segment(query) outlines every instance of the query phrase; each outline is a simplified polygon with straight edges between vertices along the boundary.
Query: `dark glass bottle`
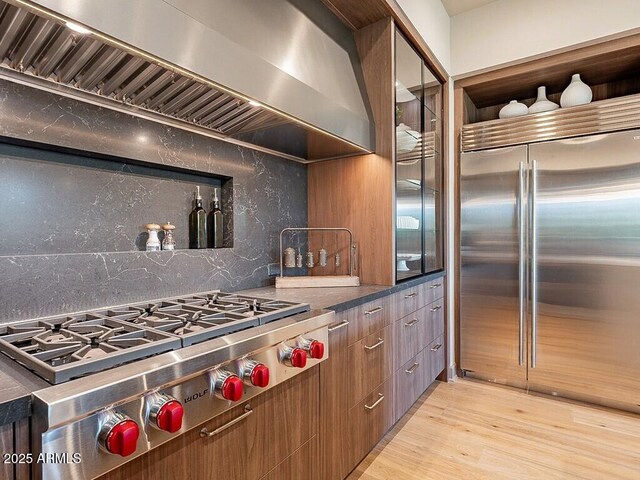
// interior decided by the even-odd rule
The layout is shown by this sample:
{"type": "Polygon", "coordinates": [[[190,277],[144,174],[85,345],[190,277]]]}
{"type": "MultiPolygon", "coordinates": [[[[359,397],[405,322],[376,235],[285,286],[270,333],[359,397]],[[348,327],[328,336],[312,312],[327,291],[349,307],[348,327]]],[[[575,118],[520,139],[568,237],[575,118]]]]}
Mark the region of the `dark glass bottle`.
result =
{"type": "Polygon", "coordinates": [[[218,196],[217,189],[214,190],[213,208],[209,215],[209,246],[213,248],[223,248],[223,214],[220,207],[220,202],[218,196]]]}
{"type": "Polygon", "coordinates": [[[195,202],[195,206],[189,216],[189,248],[194,249],[202,249],[207,248],[207,215],[202,205],[202,197],[200,193],[199,185],[196,189],[195,202]]]}

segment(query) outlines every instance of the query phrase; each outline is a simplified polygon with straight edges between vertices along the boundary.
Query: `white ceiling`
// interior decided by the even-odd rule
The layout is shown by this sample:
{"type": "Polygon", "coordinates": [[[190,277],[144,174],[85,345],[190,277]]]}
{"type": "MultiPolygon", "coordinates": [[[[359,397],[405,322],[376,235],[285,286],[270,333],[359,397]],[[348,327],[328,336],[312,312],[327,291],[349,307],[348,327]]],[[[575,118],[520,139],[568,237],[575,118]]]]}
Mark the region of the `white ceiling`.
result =
{"type": "Polygon", "coordinates": [[[456,15],[491,3],[497,0],[441,0],[446,10],[450,17],[452,17],[456,15]]]}

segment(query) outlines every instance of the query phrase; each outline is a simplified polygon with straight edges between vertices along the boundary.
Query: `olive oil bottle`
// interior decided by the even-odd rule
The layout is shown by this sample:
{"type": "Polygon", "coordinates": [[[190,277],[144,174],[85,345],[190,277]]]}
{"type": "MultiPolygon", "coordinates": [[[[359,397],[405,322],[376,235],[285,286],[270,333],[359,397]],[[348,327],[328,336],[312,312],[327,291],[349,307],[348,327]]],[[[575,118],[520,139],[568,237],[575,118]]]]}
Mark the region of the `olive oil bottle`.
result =
{"type": "Polygon", "coordinates": [[[196,187],[195,202],[195,206],[189,216],[189,249],[202,249],[207,248],[207,214],[202,205],[203,204],[199,186],[196,187]]]}
{"type": "Polygon", "coordinates": [[[223,214],[220,207],[220,202],[218,196],[218,189],[214,189],[213,208],[209,214],[209,246],[212,248],[223,248],[223,214]]]}

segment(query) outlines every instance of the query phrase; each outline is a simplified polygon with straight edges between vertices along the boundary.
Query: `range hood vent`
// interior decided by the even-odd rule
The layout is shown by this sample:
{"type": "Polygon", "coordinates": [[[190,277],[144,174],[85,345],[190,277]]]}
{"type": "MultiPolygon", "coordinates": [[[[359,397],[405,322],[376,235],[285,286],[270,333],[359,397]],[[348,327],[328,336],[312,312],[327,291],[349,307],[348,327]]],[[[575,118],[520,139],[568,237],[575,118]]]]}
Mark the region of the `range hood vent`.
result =
{"type": "Polygon", "coordinates": [[[319,160],[363,153],[371,149],[372,139],[368,138],[358,143],[294,117],[185,69],[93,30],[88,31],[51,11],[47,11],[30,2],[0,2],[0,76],[9,79],[115,109],[196,131],[229,141],[303,162],[319,160]]]}

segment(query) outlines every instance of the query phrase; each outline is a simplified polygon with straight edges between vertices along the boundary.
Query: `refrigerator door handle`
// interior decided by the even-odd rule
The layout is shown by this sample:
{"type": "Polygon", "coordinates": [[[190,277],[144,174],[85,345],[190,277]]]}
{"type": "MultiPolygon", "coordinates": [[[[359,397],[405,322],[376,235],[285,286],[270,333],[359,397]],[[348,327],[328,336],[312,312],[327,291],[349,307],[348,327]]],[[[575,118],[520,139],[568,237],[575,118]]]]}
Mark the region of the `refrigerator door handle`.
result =
{"type": "Polygon", "coordinates": [[[536,369],[537,353],[537,337],[538,303],[538,284],[537,280],[538,274],[538,248],[537,215],[537,164],[536,160],[532,160],[531,193],[531,228],[530,232],[531,238],[531,367],[536,369]]]}
{"type": "Polygon", "coordinates": [[[518,198],[519,248],[519,268],[518,266],[519,283],[519,365],[524,365],[524,334],[525,312],[525,262],[526,248],[525,244],[526,240],[525,223],[526,216],[525,203],[525,162],[519,162],[519,194],[518,198]]]}

